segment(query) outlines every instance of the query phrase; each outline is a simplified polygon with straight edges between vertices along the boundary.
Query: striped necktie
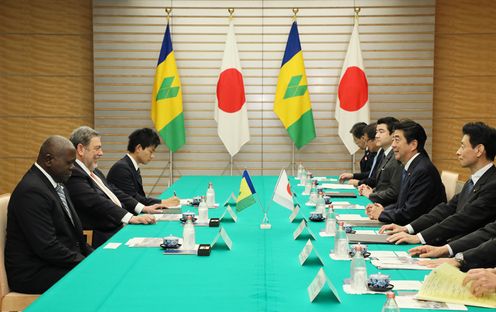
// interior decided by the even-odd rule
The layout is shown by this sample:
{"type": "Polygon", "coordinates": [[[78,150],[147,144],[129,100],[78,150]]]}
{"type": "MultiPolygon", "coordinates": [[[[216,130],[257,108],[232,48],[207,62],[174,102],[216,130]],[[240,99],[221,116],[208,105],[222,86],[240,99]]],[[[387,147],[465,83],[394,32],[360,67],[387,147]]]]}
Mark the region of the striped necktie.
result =
{"type": "Polygon", "coordinates": [[[55,189],[62,202],[63,206],[67,213],[70,219],[72,224],[74,225],[74,221],[68,205],[64,190],[63,186],[61,184],[57,184],[56,188],[55,189]]]}

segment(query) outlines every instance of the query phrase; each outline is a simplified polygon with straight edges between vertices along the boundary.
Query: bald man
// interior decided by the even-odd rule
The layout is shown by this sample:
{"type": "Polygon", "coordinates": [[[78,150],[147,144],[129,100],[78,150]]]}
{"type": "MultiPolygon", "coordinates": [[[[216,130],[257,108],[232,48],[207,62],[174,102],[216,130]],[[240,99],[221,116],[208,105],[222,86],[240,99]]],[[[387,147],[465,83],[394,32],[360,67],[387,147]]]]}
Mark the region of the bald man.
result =
{"type": "Polygon", "coordinates": [[[92,250],[85,242],[80,221],[74,209],[68,193],[63,184],[70,176],[76,157],[75,148],[69,140],[60,136],[51,136],[41,146],[37,160],[24,176],[14,190],[10,199],[8,208],[7,231],[5,253],[5,264],[10,290],[26,293],[43,293],[86,257],[92,250]]]}

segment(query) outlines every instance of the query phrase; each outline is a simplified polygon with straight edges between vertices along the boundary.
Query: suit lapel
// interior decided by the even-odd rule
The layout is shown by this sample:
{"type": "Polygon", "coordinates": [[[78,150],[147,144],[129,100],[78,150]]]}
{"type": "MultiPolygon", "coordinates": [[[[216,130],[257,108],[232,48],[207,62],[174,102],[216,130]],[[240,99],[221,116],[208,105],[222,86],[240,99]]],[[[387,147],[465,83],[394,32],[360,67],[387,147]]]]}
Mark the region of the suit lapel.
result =
{"type": "Polygon", "coordinates": [[[77,230],[78,229],[74,227],[76,226],[77,228],[76,219],[78,223],[79,222],[77,213],[75,211],[73,207],[72,208],[70,203],[69,205],[70,199],[70,197],[64,186],[64,190],[69,207],[75,223],[74,226],[66,210],[63,205],[62,201],[59,195],[55,189],[52,184],[42,172],[35,166],[33,166],[34,169],[36,173],[56,200],[58,204],[58,209],[61,210],[65,217],[67,222],[71,225],[73,229],[77,230]]]}
{"type": "MultiPolygon", "coordinates": [[[[469,194],[463,194],[463,204],[470,201],[477,195],[480,190],[487,182],[489,178],[496,174],[496,168],[494,165],[491,167],[482,175],[474,186],[472,190],[469,194]]],[[[466,185],[464,185],[465,189],[466,185]]]]}
{"type": "Polygon", "coordinates": [[[383,158],[383,159],[378,169],[377,174],[377,178],[375,179],[379,180],[380,176],[381,176],[382,172],[392,157],[393,153],[392,149],[387,156],[383,158]]]}
{"type": "Polygon", "coordinates": [[[145,193],[144,192],[142,178],[140,174],[136,169],[132,161],[129,156],[125,155],[127,156],[124,157],[127,164],[132,173],[133,177],[136,182],[142,196],[144,196],[145,193]]]}

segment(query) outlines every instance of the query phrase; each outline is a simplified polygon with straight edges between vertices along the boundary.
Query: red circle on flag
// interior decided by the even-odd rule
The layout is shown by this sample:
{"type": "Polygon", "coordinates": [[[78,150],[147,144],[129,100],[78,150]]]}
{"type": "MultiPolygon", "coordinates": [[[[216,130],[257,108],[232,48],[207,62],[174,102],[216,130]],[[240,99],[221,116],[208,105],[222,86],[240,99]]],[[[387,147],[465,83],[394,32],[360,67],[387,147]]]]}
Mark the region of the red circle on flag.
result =
{"type": "Polygon", "coordinates": [[[239,111],[245,102],[245,96],[243,78],[241,73],[237,69],[233,68],[230,68],[223,71],[220,75],[217,85],[217,93],[218,107],[223,111],[229,113],[233,113],[239,111]]]}
{"type": "Polygon", "coordinates": [[[359,67],[354,66],[348,67],[341,80],[339,84],[338,91],[338,96],[340,103],[340,107],[344,110],[351,112],[356,111],[363,107],[367,103],[368,99],[368,84],[367,79],[364,72],[359,67]]]}
{"type": "Polygon", "coordinates": [[[289,182],[287,185],[287,192],[290,193],[288,194],[292,196],[291,188],[289,182]]]}

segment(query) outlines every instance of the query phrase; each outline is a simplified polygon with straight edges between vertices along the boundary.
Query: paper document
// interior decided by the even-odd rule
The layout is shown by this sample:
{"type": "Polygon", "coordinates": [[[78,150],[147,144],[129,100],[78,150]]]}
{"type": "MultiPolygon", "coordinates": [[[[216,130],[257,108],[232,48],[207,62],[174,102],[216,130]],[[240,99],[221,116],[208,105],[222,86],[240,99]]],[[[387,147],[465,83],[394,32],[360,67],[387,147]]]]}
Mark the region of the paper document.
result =
{"type": "Polygon", "coordinates": [[[356,189],[355,186],[354,186],[350,184],[337,184],[327,183],[323,183],[322,186],[322,188],[329,189],[341,189],[354,190],[356,189]]]}
{"type": "Polygon", "coordinates": [[[370,243],[387,244],[391,244],[391,243],[387,241],[387,238],[391,236],[387,234],[354,234],[348,233],[347,236],[350,243],[365,243],[372,244],[370,243]]]}
{"type": "Polygon", "coordinates": [[[183,214],[155,214],[153,215],[157,221],[178,221],[181,219],[182,215],[183,214]]]}
{"type": "MultiPolygon", "coordinates": [[[[129,239],[126,243],[127,246],[132,247],[160,247],[160,244],[164,243],[162,238],[144,237],[137,237],[129,239]]],[[[179,239],[180,243],[181,245],[181,239],[179,239]]]]}
{"type": "Polygon", "coordinates": [[[465,311],[468,309],[464,305],[430,301],[417,300],[414,295],[415,294],[411,294],[405,295],[401,294],[397,296],[396,295],[395,299],[398,305],[401,310],[406,309],[416,309],[439,310],[452,310],[465,311]]]}
{"type": "Polygon", "coordinates": [[[367,217],[364,217],[357,214],[340,214],[336,216],[337,221],[341,221],[345,222],[345,224],[349,225],[362,226],[366,226],[364,227],[370,226],[377,227],[383,225],[383,223],[377,220],[372,220],[367,217]]]}
{"type": "Polygon", "coordinates": [[[394,269],[417,270],[433,270],[431,268],[417,264],[418,261],[426,258],[419,259],[419,258],[404,257],[388,258],[378,258],[380,259],[375,258],[371,258],[371,263],[375,266],[380,269],[394,269]]]}
{"type": "MultiPolygon", "coordinates": [[[[390,284],[394,285],[394,290],[416,290],[420,289],[421,285],[421,281],[407,280],[398,280],[396,281],[392,280],[391,279],[390,284]]],[[[346,293],[351,294],[356,294],[356,292],[354,291],[349,283],[350,281],[348,278],[343,285],[343,289],[346,293]]],[[[384,295],[384,291],[376,291],[368,290],[365,292],[359,294],[380,294],[384,295]]]]}
{"type": "Polygon", "coordinates": [[[430,274],[425,277],[424,282],[417,296],[418,299],[429,300],[433,300],[443,302],[455,303],[476,306],[491,308],[496,308],[496,294],[494,293],[481,297],[476,297],[470,293],[469,285],[463,287],[462,282],[466,275],[458,269],[448,264],[445,263],[434,269],[430,274]]]}

